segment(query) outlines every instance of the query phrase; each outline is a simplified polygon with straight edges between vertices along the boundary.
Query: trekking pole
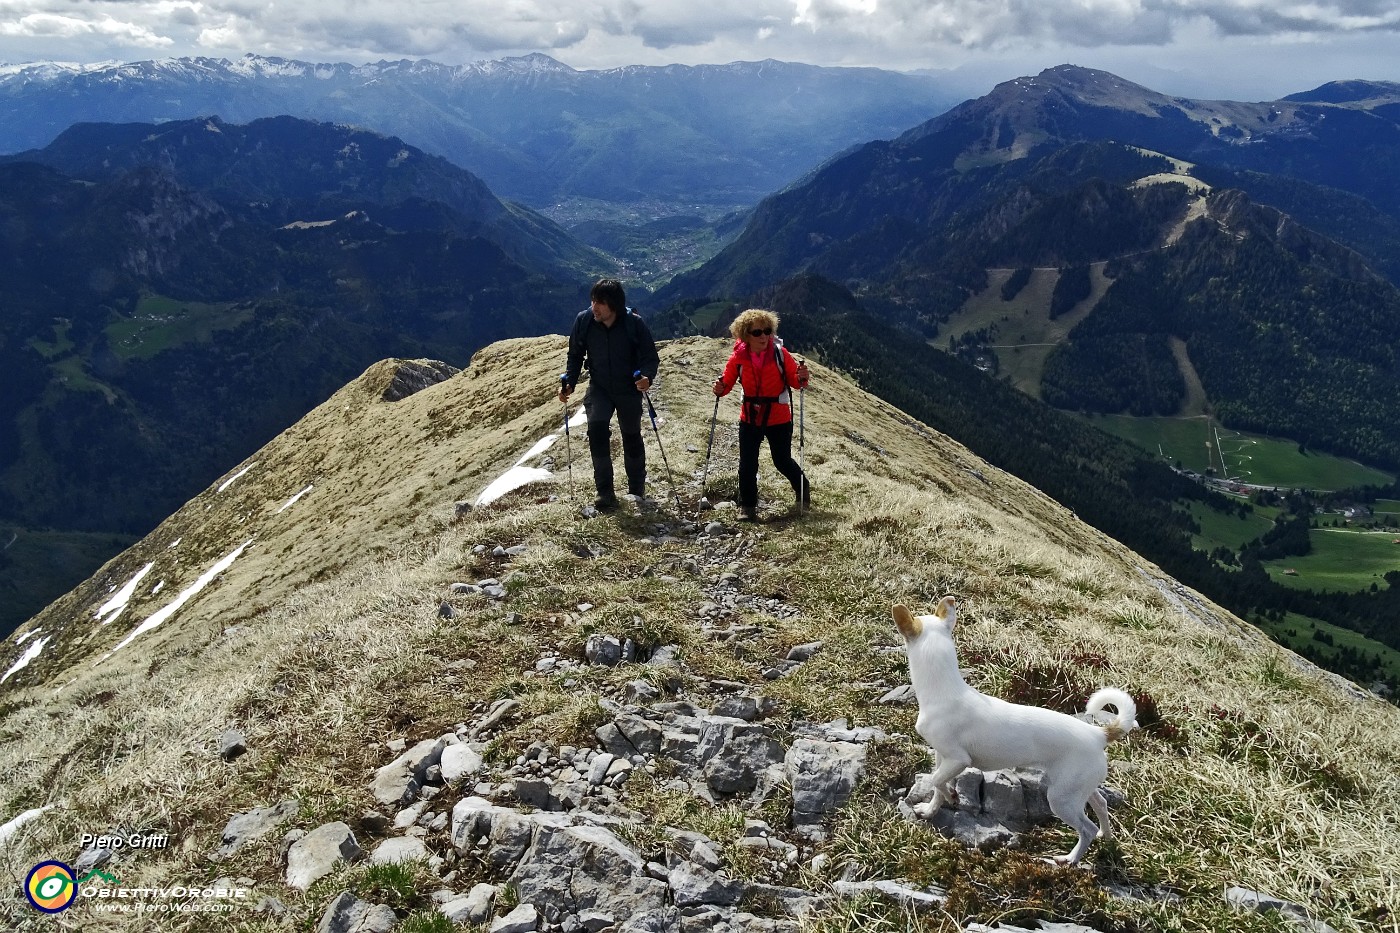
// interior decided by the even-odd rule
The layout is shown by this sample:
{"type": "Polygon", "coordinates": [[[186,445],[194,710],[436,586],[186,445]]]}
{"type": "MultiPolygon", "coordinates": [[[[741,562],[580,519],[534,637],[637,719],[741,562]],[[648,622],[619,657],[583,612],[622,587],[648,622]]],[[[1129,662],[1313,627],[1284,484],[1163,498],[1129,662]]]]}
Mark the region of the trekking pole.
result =
{"type": "MultiPolygon", "coordinates": [[[[647,406],[651,422],[657,439],[658,447],[661,453],[667,471],[669,484],[672,490],[672,497],[679,502],[674,481],[660,436],[656,413],[649,392],[643,391],[643,395],[647,406]]],[[[642,371],[638,370],[633,373],[634,380],[642,378],[642,371]]]]}
{"type": "Polygon", "coordinates": [[[720,397],[716,395],[714,409],[707,445],[704,469],[702,474],[701,493],[702,497],[706,495],[705,487],[707,481],[708,469],[710,461],[720,397]]]}
{"type": "MultiPolygon", "coordinates": [[[[564,427],[566,438],[566,446],[567,468],[569,480],[570,501],[576,500],[572,470],[572,460],[571,439],[567,401],[562,401],[564,427]]],[[[561,387],[567,384],[567,373],[560,375],[559,379],[561,387]]]]}
{"type": "MultiPolygon", "coordinates": [[[[802,474],[801,488],[799,492],[799,511],[805,513],[807,509],[807,502],[809,495],[807,488],[808,484],[805,472],[805,386],[799,390],[799,454],[800,462],[799,466],[802,474]]],[[[799,358],[800,364],[805,366],[805,359],[799,358]]]]}

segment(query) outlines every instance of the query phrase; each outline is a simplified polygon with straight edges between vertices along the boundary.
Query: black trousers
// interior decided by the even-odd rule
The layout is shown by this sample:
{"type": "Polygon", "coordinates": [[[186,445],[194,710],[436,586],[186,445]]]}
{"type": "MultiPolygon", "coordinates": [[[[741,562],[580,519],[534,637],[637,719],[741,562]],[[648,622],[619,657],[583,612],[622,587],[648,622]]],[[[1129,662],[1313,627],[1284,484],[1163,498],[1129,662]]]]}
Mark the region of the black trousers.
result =
{"type": "Polygon", "coordinates": [[[614,496],[614,471],[612,462],[610,420],[616,414],[623,449],[623,459],[629,494],[645,495],[645,449],[641,427],[643,400],[641,394],[631,387],[626,391],[607,392],[590,383],[584,402],[587,418],[587,433],[596,489],[599,496],[614,496]]]}
{"type": "Polygon", "coordinates": [[[766,427],[741,421],[739,427],[739,506],[747,508],[756,507],[758,500],[758,485],[757,481],[759,452],[762,442],[766,437],[774,466],[790,483],[799,500],[806,501],[810,493],[804,474],[791,453],[794,425],[791,421],[766,427]]]}

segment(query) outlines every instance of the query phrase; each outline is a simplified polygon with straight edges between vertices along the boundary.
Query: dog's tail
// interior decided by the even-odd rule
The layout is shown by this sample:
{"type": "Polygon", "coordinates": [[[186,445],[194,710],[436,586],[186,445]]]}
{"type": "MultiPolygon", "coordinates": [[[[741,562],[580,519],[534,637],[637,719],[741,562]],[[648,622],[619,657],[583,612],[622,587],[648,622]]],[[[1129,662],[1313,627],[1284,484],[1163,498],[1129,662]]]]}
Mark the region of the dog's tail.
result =
{"type": "Polygon", "coordinates": [[[1091,695],[1085,711],[1092,716],[1102,711],[1108,706],[1112,706],[1118,711],[1116,720],[1103,726],[1109,741],[1116,741],[1127,737],[1131,730],[1137,727],[1135,702],[1126,692],[1115,688],[1104,688],[1091,695]]]}

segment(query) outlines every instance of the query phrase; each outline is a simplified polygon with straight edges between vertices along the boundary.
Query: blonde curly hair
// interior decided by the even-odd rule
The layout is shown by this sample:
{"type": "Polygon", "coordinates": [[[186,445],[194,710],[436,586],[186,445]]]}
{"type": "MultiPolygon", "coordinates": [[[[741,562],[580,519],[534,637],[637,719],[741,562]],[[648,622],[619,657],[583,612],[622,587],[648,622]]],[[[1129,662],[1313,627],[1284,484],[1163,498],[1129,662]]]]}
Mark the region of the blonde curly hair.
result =
{"type": "Polygon", "coordinates": [[[737,340],[742,340],[746,338],[750,329],[757,327],[761,329],[769,328],[776,334],[779,318],[775,312],[765,309],[748,309],[741,313],[730,325],[730,334],[737,340]]]}

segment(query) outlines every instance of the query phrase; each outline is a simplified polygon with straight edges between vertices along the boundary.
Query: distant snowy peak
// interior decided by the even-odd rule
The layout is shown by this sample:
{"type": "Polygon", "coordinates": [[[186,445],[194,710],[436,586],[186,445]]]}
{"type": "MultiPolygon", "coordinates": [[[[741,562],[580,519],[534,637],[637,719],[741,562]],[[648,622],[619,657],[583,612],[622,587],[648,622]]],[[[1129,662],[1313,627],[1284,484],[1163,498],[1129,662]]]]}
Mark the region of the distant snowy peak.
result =
{"type": "Polygon", "coordinates": [[[541,52],[453,66],[426,59],[383,60],[359,65],[344,63],[315,63],[249,53],[238,59],[187,57],[132,62],[0,64],[0,84],[12,81],[59,81],[80,76],[105,81],[169,81],[327,80],[338,79],[368,82],[389,78],[422,78],[451,81],[540,79],[548,77],[571,78],[585,75],[606,76],[631,76],[651,74],[687,74],[749,76],[756,77],[818,69],[814,66],[768,59],[760,61],[740,61],[724,64],[648,66],[632,65],[602,70],[577,70],[541,52]]]}
{"type": "Polygon", "coordinates": [[[576,70],[542,53],[532,53],[524,56],[474,63],[463,67],[462,71],[470,71],[485,75],[528,75],[559,74],[576,74],[576,70]]]}
{"type": "Polygon", "coordinates": [[[345,63],[314,63],[250,53],[234,61],[222,58],[186,57],[130,62],[111,61],[96,63],[42,62],[19,64],[0,64],[0,83],[15,81],[59,81],[81,76],[113,81],[141,81],[164,80],[190,81],[275,79],[324,80],[347,78],[371,81],[386,77],[427,77],[437,79],[508,78],[579,74],[576,70],[542,53],[454,66],[427,60],[383,60],[358,66],[345,63]]]}

